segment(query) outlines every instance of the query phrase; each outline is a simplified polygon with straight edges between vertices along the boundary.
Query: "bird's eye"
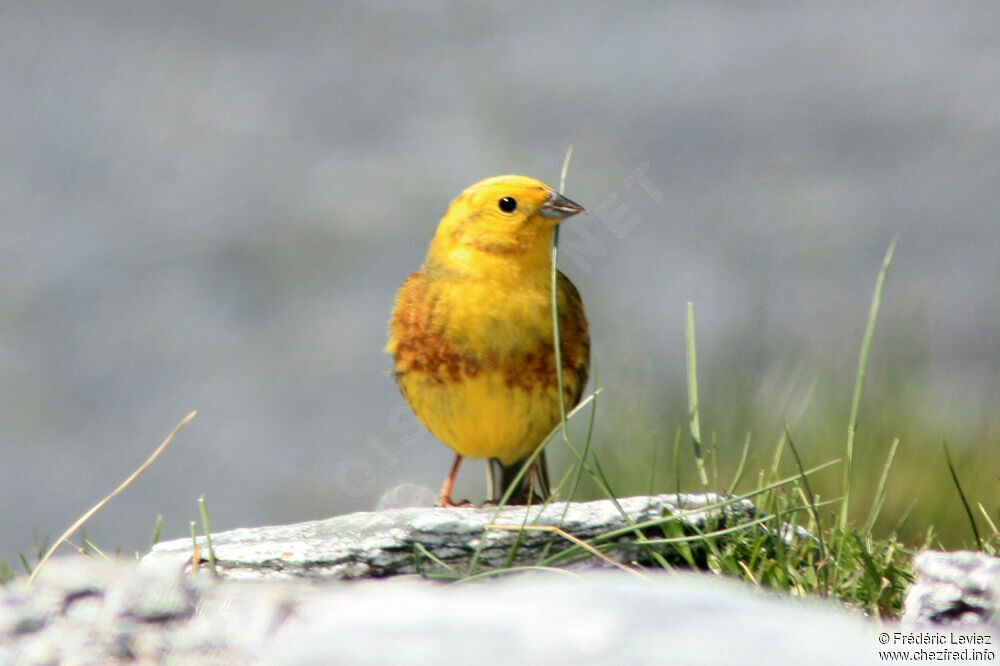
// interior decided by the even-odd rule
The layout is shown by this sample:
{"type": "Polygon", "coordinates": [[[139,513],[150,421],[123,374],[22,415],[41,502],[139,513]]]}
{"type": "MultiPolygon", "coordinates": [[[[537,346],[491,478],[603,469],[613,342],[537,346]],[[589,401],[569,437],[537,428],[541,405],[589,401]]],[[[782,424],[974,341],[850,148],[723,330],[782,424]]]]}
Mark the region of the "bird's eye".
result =
{"type": "Polygon", "coordinates": [[[506,213],[510,213],[517,209],[517,201],[512,197],[507,196],[500,199],[498,203],[500,210],[506,213]]]}

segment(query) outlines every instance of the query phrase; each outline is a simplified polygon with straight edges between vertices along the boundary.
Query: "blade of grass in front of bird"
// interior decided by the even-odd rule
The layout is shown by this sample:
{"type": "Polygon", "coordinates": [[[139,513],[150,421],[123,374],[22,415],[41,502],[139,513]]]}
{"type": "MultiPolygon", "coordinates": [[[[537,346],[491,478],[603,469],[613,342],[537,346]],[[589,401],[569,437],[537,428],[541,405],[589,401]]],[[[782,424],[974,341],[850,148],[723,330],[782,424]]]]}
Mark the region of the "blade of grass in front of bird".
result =
{"type": "MultiPolygon", "coordinates": [[[[497,505],[498,510],[507,505],[514,491],[519,485],[524,476],[541,453],[551,442],[562,429],[562,424],[560,423],[553,428],[545,438],[540,446],[527,458],[519,471],[497,505]]],[[[596,399],[597,395],[601,392],[601,389],[597,389],[583,399],[565,416],[567,420],[571,419],[586,406],[596,399]]],[[[579,457],[580,453],[573,448],[574,453],[579,457]]]]}
{"type": "MultiPolygon", "coordinates": [[[[589,416],[585,443],[582,456],[583,460],[579,460],[575,468],[573,481],[567,501],[566,511],[568,511],[569,504],[575,497],[580,483],[582,479],[582,475],[585,467],[584,462],[587,458],[590,452],[590,447],[592,439],[596,410],[597,401],[595,393],[591,406],[589,416]]],[[[594,378],[594,383],[597,384],[597,374],[595,367],[594,378]]],[[[563,519],[566,514],[564,510],[563,519]]]]}
{"type": "MultiPolygon", "coordinates": [[[[597,459],[587,460],[586,452],[582,453],[576,449],[572,442],[568,442],[570,449],[577,457],[580,465],[590,473],[627,524],[634,524],[634,520],[623,508],[609,485],[606,477],[597,459]]],[[[498,505],[492,520],[495,521],[501,510],[506,504],[513,490],[538,453],[555,437],[560,427],[558,424],[546,438],[544,443],[535,454],[526,461],[498,505]]],[[[593,415],[596,408],[596,398],[601,389],[597,389],[580,403],[567,415],[570,419],[589,403],[593,402],[588,432],[588,443],[593,422],[593,415]]],[[[481,541],[470,560],[468,572],[471,576],[486,541],[481,541]]],[[[506,566],[510,566],[521,542],[518,536],[509,552],[506,566]]],[[[668,565],[659,553],[651,550],[648,555],[665,569],[668,565]]],[[[631,534],[636,538],[636,543],[641,544],[646,541],[646,537],[640,530],[634,529],[631,534]]],[[[523,523],[527,525],[527,512],[523,523]]],[[[541,512],[537,512],[536,519],[541,516],[541,512]]]]}
{"type": "MultiPolygon", "coordinates": [[[[558,247],[560,226],[556,225],[553,234],[551,253],[551,284],[550,293],[555,367],[560,415],[560,421],[555,430],[561,432],[563,439],[577,457],[582,465],[586,465],[623,517],[631,523],[630,518],[618,502],[595,458],[592,466],[587,463],[586,450],[581,454],[573,445],[568,435],[566,424],[568,418],[563,381],[561,339],[559,328],[558,297],[558,247]]],[[[544,442],[524,464],[498,505],[498,510],[504,506],[526,471],[550,439],[548,436],[544,442]]],[[[560,193],[565,189],[565,179],[573,149],[572,143],[568,148],[564,161],[560,179],[560,193]]],[[[481,551],[479,547],[470,562],[470,573],[481,551]]],[[[517,542],[516,541],[509,557],[513,556],[517,542]]],[[[636,536],[642,540],[643,535],[637,531],[636,536]]],[[[574,408],[574,412],[582,406],[582,402],[574,408]]],[[[591,395],[596,396],[597,390],[591,395]]]]}
{"type": "MultiPolygon", "coordinates": [[[[589,448],[592,435],[594,416],[596,412],[596,396],[600,393],[600,389],[596,389],[592,395],[593,400],[588,425],[586,444],[583,453],[579,451],[571,441],[567,440],[567,445],[577,458],[580,471],[586,469],[604,493],[607,499],[611,501],[625,522],[631,524],[635,522],[619,503],[617,495],[611,487],[609,481],[596,457],[589,454],[589,448]]],[[[646,554],[666,568],[667,564],[657,552],[650,551],[646,554]]],[[[634,534],[637,543],[642,544],[646,538],[642,531],[636,530],[634,534]]],[[[583,405],[582,401],[569,415],[571,417],[578,412],[583,405]]],[[[569,508],[568,501],[561,519],[565,519],[569,508]]],[[[555,429],[549,437],[555,436],[555,429]]]]}
{"type": "MultiPolygon", "coordinates": [[[[561,338],[559,330],[558,303],[558,248],[560,226],[556,225],[553,232],[550,263],[551,267],[550,304],[552,320],[554,359],[558,396],[560,420],[555,428],[561,432],[566,444],[573,448],[566,429],[567,413],[562,370],[562,361],[561,338]]],[[[532,467],[550,440],[550,436],[545,438],[541,444],[524,463],[498,504],[498,513],[509,501],[514,489],[518,488],[524,476],[532,467]]],[[[566,175],[572,152],[572,143],[568,149],[564,160],[560,178],[560,193],[564,190],[566,175]]],[[[520,536],[515,541],[508,556],[508,563],[515,555],[520,542],[520,536]]],[[[471,564],[475,563],[481,550],[477,549],[471,564]]],[[[546,504],[551,500],[551,496],[545,499],[546,504]]]]}
{"type": "MultiPolygon", "coordinates": [[[[563,384],[561,338],[559,331],[558,302],[558,249],[560,228],[557,223],[553,231],[550,261],[551,265],[550,286],[551,313],[553,328],[553,343],[555,368],[559,406],[560,420],[553,432],[560,431],[565,441],[572,448],[566,427],[568,417],[563,384]]],[[[524,476],[532,467],[551,439],[550,433],[525,461],[497,505],[497,515],[507,504],[515,489],[519,487],[524,476]]],[[[562,167],[560,179],[560,193],[564,190],[566,176],[573,149],[572,143],[568,148],[562,167]]],[[[470,560],[469,572],[471,573],[481,553],[482,542],[470,560]]],[[[513,558],[520,541],[516,539],[508,558],[513,558]]],[[[547,505],[551,498],[546,498],[547,505]]],[[[577,407],[582,406],[582,401],[577,407]]]]}
{"type": "MultiPolygon", "coordinates": [[[[583,465],[587,464],[587,450],[582,454],[575,448],[570,440],[566,427],[567,415],[563,381],[561,343],[561,337],[559,331],[558,300],[558,246],[560,225],[556,225],[553,234],[551,257],[551,291],[550,295],[553,333],[553,345],[555,354],[555,367],[561,419],[559,427],[564,440],[583,465]]],[[[611,489],[608,481],[595,457],[592,468],[588,464],[588,469],[606,494],[615,504],[622,515],[628,520],[628,516],[620,506],[615,495],[611,489]]],[[[560,194],[565,190],[566,175],[573,152],[573,144],[569,144],[560,175],[560,194]]],[[[592,419],[591,421],[587,444],[589,448],[592,419]]]]}
{"type": "MultiPolygon", "coordinates": [[[[567,445],[580,457],[573,447],[568,435],[567,426],[567,412],[563,373],[561,341],[559,326],[558,295],[558,251],[560,227],[557,223],[553,231],[551,252],[550,303],[552,323],[555,372],[556,376],[560,419],[558,426],[567,445]]],[[[565,156],[560,175],[559,193],[564,193],[566,177],[574,146],[570,143],[565,156]]],[[[520,540],[519,534],[508,558],[513,557],[520,540]]],[[[586,454],[580,459],[581,471],[586,454]]],[[[515,483],[511,487],[518,487],[515,483]]],[[[589,438],[586,446],[589,447],[589,438]]]]}
{"type": "MultiPolygon", "coordinates": [[[[540,445],[525,461],[498,503],[491,521],[495,522],[500,513],[509,501],[515,490],[520,484],[524,476],[541,453],[562,428],[561,422],[553,428],[540,445]]],[[[468,569],[468,575],[472,575],[486,543],[485,539],[480,541],[470,559],[468,569]]],[[[579,402],[567,416],[567,419],[571,418],[592,401],[596,399],[596,395],[601,392],[599,388],[579,402]]]]}
{"type": "MultiPolygon", "coordinates": [[[[553,344],[555,360],[555,367],[563,438],[569,443],[566,427],[567,412],[563,384],[561,341],[559,329],[558,304],[558,250],[560,225],[556,224],[554,229],[551,252],[551,309],[553,333],[553,344]]],[[[560,177],[560,193],[564,192],[566,176],[574,147],[570,143],[565,156],[560,177]]]]}
{"type": "Polygon", "coordinates": [[[565,188],[566,177],[573,152],[574,147],[572,143],[568,147],[564,159],[560,174],[560,187],[559,189],[560,193],[564,192],[565,188]]]}
{"type": "Polygon", "coordinates": [[[861,345],[849,418],[842,486],[843,501],[838,526],[841,531],[846,530],[850,511],[855,437],[858,425],[861,402],[867,369],[869,353],[884,287],[898,237],[894,237],[890,243],[877,278],[871,302],[869,315],[861,345]]]}

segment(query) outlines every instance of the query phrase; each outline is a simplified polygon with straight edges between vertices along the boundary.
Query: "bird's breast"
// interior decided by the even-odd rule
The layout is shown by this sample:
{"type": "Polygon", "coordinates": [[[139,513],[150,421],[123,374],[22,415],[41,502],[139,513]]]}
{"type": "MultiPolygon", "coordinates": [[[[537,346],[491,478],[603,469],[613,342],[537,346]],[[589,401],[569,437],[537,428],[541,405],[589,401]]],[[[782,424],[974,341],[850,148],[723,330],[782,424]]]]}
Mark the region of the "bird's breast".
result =
{"type": "Polygon", "coordinates": [[[552,333],[550,294],[545,285],[510,288],[482,282],[471,283],[467,282],[441,286],[434,300],[435,305],[432,317],[444,336],[458,346],[469,356],[481,358],[493,357],[502,358],[530,353],[543,344],[550,344],[552,333]]]}

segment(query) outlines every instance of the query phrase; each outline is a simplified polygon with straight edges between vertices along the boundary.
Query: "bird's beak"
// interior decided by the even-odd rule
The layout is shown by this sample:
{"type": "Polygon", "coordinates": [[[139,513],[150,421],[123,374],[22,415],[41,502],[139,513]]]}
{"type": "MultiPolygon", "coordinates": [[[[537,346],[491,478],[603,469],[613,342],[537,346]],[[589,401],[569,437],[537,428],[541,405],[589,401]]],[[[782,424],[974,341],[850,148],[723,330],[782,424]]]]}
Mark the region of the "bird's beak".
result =
{"type": "Polygon", "coordinates": [[[540,211],[542,216],[549,218],[561,220],[584,211],[583,207],[560,194],[556,192],[550,192],[548,199],[542,205],[540,211]]]}

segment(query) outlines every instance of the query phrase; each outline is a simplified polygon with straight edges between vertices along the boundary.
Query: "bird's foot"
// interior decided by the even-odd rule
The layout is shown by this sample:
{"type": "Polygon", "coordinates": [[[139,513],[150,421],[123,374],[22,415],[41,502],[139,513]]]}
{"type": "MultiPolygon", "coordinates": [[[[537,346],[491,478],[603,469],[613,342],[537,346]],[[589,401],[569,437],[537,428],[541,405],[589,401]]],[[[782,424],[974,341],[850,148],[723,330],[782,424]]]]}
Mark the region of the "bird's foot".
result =
{"type": "Polygon", "coordinates": [[[467,500],[464,500],[458,503],[454,503],[450,496],[451,495],[441,495],[435,505],[440,508],[446,508],[467,507],[472,506],[471,502],[467,500]]]}

